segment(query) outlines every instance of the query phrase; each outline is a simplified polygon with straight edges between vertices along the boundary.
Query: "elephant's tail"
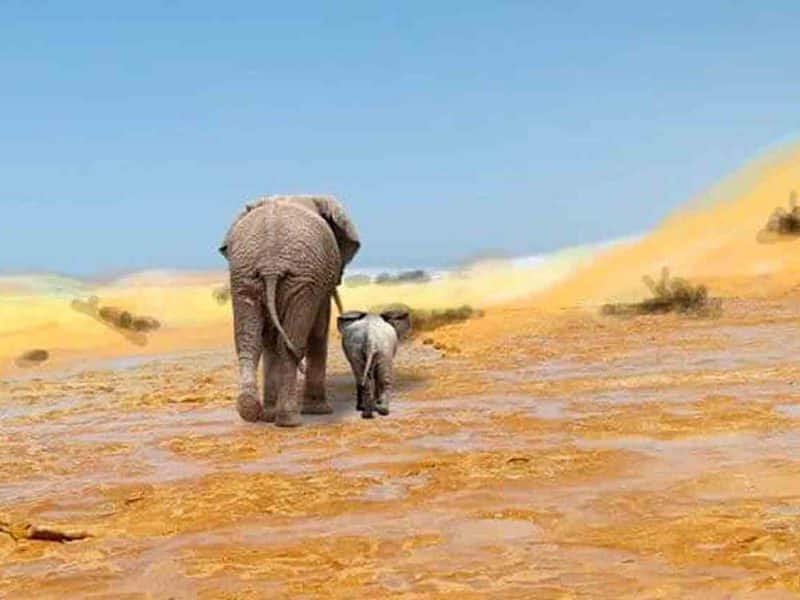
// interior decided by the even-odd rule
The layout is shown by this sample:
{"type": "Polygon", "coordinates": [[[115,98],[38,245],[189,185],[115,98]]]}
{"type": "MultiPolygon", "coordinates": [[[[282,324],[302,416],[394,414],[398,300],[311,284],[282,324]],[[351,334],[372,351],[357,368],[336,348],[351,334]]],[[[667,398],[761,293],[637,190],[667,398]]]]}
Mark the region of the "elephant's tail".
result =
{"type": "Polygon", "coordinates": [[[343,310],[343,306],[341,300],[338,290],[338,288],[334,288],[333,295],[334,300],[340,315],[344,312],[343,310]]]}
{"type": "Polygon", "coordinates": [[[284,343],[297,362],[299,370],[303,373],[305,372],[302,362],[302,357],[297,349],[291,341],[283,328],[277,313],[275,298],[276,298],[277,276],[272,275],[264,277],[267,309],[272,323],[277,330],[284,343]]]}

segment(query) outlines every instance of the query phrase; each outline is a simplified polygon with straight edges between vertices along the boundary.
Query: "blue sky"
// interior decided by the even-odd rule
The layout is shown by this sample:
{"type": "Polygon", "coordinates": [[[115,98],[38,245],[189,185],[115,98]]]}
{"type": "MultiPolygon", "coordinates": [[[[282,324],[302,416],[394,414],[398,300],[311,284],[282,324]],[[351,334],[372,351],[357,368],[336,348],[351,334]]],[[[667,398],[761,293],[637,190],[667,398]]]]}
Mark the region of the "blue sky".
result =
{"type": "Polygon", "coordinates": [[[800,78],[797,73],[800,42],[800,5],[796,2],[571,2],[441,2],[136,2],[0,2],[0,208],[0,270],[46,270],[82,275],[141,268],[224,268],[216,245],[244,200],[266,193],[334,193],[348,205],[364,240],[356,265],[440,265],[489,248],[523,255],[641,232],[769,145],[795,134],[800,120],[800,78]]]}

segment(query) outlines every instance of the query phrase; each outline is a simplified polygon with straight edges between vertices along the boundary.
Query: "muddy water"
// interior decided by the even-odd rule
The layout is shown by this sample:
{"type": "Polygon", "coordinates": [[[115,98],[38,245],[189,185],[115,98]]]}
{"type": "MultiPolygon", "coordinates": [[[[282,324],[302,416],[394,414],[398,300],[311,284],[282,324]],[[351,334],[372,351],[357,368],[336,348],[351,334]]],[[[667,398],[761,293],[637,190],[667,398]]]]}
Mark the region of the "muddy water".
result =
{"type": "Polygon", "coordinates": [[[432,334],[450,350],[444,358],[425,345],[403,347],[399,356],[397,397],[390,416],[365,422],[353,410],[352,384],[338,349],[333,352],[328,385],[334,415],[306,418],[304,427],[291,431],[240,422],[234,410],[235,376],[231,351],[165,355],[141,360],[85,365],[57,374],[40,373],[0,382],[0,596],[15,598],[80,597],[146,598],[415,597],[656,598],[789,598],[800,594],[800,387],[798,316],[791,305],[738,302],[718,321],[678,320],[670,317],[612,321],[575,313],[524,325],[527,330],[477,340],[469,325],[432,334]],[[80,538],[66,543],[32,538],[33,527],[80,538]]]}

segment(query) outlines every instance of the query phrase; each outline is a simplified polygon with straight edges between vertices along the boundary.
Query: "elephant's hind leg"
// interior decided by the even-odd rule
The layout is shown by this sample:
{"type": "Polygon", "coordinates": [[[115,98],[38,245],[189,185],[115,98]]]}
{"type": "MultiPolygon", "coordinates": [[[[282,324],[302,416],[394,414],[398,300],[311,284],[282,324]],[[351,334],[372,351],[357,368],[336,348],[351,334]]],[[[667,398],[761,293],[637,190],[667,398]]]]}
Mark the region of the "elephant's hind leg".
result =
{"type": "Polygon", "coordinates": [[[245,294],[233,292],[232,297],[233,305],[235,341],[239,367],[239,381],[240,391],[237,401],[237,409],[239,414],[244,421],[254,422],[263,418],[263,409],[259,400],[256,374],[256,370],[262,351],[262,334],[264,322],[264,315],[260,302],[254,300],[245,294]]]}
{"type": "MultiPolygon", "coordinates": [[[[301,424],[300,411],[300,405],[297,395],[297,375],[298,369],[296,359],[284,343],[279,339],[276,350],[277,354],[276,366],[279,372],[276,376],[281,382],[278,391],[275,418],[275,425],[286,427],[293,427],[301,424]]],[[[315,293],[313,289],[302,289],[292,294],[287,294],[288,299],[285,314],[281,317],[288,337],[298,350],[302,357],[305,353],[306,347],[312,327],[316,318],[319,304],[314,297],[315,293]]]]}
{"type": "Polygon", "coordinates": [[[302,409],[302,414],[331,414],[333,410],[326,397],[325,382],[327,354],[328,348],[328,336],[330,320],[330,301],[327,297],[323,302],[318,312],[310,334],[306,360],[307,364],[302,409]]]}
{"type": "Polygon", "coordinates": [[[265,330],[264,337],[262,361],[263,379],[263,411],[262,420],[272,423],[275,419],[276,408],[279,391],[281,383],[278,357],[275,348],[277,333],[274,329],[269,330],[265,330]]]}

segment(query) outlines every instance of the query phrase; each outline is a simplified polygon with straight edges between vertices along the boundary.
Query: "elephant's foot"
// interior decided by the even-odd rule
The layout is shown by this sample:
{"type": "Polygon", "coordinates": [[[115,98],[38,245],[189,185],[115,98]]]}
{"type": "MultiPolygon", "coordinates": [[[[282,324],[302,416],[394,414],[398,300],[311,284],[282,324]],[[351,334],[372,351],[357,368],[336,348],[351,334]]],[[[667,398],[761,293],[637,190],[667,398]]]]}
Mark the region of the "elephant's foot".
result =
{"type": "Polygon", "coordinates": [[[333,413],[333,409],[327,400],[326,395],[324,390],[320,391],[313,391],[306,389],[303,397],[302,408],[301,410],[302,414],[315,415],[323,415],[333,413]]]}
{"type": "Polygon", "coordinates": [[[274,406],[270,407],[264,407],[261,418],[262,421],[267,422],[274,422],[276,418],[276,410],[274,406]]]}
{"type": "Polygon", "coordinates": [[[276,426],[283,427],[296,427],[302,424],[301,416],[299,412],[289,412],[279,411],[276,412],[274,421],[276,426]]]}
{"type": "Polygon", "coordinates": [[[370,419],[374,418],[374,413],[370,410],[363,410],[362,413],[362,418],[366,419],[370,419]]]}
{"type": "Polygon", "coordinates": [[[249,392],[242,392],[237,399],[237,411],[242,419],[249,422],[255,422],[263,419],[263,408],[255,393],[249,392]]]}
{"type": "Polygon", "coordinates": [[[333,407],[325,400],[318,400],[304,400],[302,408],[302,414],[315,415],[324,415],[333,413],[333,407]]]}
{"type": "Polygon", "coordinates": [[[375,408],[378,413],[383,416],[387,416],[389,413],[389,404],[388,400],[384,399],[378,399],[375,404],[375,408]]]}

